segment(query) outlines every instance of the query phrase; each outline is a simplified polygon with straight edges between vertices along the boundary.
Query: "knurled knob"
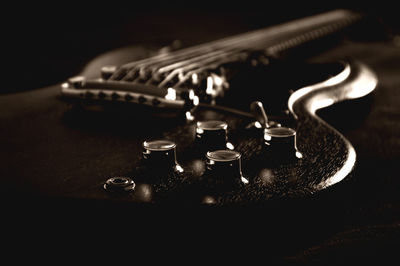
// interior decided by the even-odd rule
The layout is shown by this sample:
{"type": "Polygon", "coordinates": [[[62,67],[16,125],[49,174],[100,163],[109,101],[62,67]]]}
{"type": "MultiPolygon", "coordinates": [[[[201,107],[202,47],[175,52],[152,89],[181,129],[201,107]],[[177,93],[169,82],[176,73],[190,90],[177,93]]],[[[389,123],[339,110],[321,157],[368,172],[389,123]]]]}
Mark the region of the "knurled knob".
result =
{"type": "Polygon", "coordinates": [[[210,151],[206,153],[206,168],[207,172],[212,180],[216,185],[221,185],[230,187],[242,183],[248,183],[248,181],[244,178],[242,174],[241,163],[241,154],[238,152],[230,150],[218,150],[214,151],[210,151]]]}
{"type": "Polygon", "coordinates": [[[272,127],[264,129],[264,142],[267,147],[269,154],[274,158],[281,160],[282,162],[285,161],[297,158],[302,158],[302,154],[298,151],[296,141],[296,132],[294,129],[287,127],[272,127]]]}
{"type": "Polygon", "coordinates": [[[107,180],[103,186],[106,191],[114,193],[125,193],[133,191],[135,188],[135,183],[131,178],[127,177],[112,177],[107,180]]]}
{"type": "Polygon", "coordinates": [[[153,140],[151,141],[147,141],[143,142],[143,146],[144,150],[142,154],[146,165],[151,168],[155,169],[159,169],[172,168],[177,171],[182,172],[183,170],[178,163],[176,157],[176,146],[175,142],[168,140],[153,140]]]}
{"type": "Polygon", "coordinates": [[[196,127],[196,131],[195,140],[198,145],[202,150],[209,151],[220,150],[228,148],[233,145],[227,141],[227,134],[228,124],[223,121],[212,120],[210,121],[201,121],[197,122],[196,127]]]}

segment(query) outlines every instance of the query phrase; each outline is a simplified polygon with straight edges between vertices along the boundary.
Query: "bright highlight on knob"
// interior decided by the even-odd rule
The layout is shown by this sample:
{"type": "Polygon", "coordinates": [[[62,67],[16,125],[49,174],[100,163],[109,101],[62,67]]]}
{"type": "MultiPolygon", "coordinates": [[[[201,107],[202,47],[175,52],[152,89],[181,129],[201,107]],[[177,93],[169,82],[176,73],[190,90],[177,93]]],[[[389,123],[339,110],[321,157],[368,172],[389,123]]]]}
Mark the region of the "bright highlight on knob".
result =
{"type": "Polygon", "coordinates": [[[180,173],[184,172],[184,169],[178,164],[176,156],[176,143],[170,140],[160,139],[161,140],[144,141],[143,146],[144,150],[142,154],[145,163],[149,169],[149,170],[156,171],[160,170],[165,172],[172,171],[180,173]]]}

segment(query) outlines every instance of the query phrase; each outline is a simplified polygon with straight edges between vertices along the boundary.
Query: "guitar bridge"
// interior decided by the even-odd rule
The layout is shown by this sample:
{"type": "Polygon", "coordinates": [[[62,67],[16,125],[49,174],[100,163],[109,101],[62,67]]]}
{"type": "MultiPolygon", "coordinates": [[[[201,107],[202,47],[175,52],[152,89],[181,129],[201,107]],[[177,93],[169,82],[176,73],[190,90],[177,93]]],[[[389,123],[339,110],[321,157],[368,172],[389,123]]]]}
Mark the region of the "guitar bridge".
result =
{"type": "Polygon", "coordinates": [[[64,97],[79,99],[91,102],[104,103],[102,102],[129,103],[138,104],[156,108],[160,108],[184,110],[188,111],[194,108],[198,103],[198,99],[190,89],[188,92],[177,90],[171,87],[169,88],[161,89],[155,86],[151,85],[130,82],[99,79],[94,79],[88,80],[82,76],[77,76],[70,79],[61,85],[61,92],[64,97]]]}

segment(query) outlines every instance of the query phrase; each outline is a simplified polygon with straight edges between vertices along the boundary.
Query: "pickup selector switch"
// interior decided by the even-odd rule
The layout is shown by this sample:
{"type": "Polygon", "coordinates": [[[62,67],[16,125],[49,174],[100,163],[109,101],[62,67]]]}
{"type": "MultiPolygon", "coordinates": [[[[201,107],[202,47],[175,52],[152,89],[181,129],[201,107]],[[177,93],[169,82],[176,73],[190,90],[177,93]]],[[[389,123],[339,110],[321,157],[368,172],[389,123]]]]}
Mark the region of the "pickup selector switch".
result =
{"type": "Polygon", "coordinates": [[[143,146],[144,150],[142,154],[146,165],[150,168],[163,170],[172,169],[178,172],[183,172],[183,168],[178,164],[176,157],[176,146],[175,142],[167,140],[154,140],[152,141],[144,141],[143,146]]]}

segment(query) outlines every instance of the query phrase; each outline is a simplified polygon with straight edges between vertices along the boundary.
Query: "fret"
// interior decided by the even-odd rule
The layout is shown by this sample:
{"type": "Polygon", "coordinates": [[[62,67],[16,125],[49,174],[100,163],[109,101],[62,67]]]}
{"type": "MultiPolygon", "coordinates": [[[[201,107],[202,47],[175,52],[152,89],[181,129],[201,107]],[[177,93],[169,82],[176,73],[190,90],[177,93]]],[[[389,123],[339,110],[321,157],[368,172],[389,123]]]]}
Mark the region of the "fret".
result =
{"type": "Polygon", "coordinates": [[[304,43],[309,42],[330,34],[339,30],[353,23],[358,18],[350,18],[344,21],[340,21],[334,24],[325,25],[321,27],[290,38],[286,38],[286,40],[283,40],[274,45],[269,46],[266,51],[271,54],[276,54],[283,51],[300,45],[304,43]]]}

